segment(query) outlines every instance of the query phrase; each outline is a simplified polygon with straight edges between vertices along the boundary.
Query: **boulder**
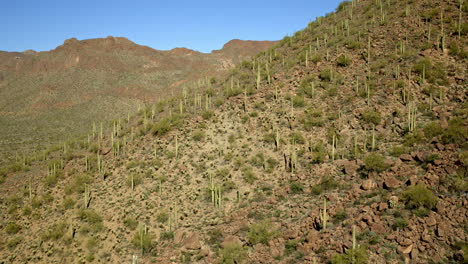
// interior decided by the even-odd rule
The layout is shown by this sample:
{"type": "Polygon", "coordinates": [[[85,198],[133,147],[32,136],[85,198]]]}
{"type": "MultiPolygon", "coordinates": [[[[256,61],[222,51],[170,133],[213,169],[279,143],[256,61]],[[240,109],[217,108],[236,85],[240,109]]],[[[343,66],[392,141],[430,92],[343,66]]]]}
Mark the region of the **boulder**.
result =
{"type": "Polygon", "coordinates": [[[201,245],[199,235],[197,232],[192,232],[194,233],[190,233],[184,241],[183,243],[183,247],[188,250],[196,250],[201,249],[201,245]]]}

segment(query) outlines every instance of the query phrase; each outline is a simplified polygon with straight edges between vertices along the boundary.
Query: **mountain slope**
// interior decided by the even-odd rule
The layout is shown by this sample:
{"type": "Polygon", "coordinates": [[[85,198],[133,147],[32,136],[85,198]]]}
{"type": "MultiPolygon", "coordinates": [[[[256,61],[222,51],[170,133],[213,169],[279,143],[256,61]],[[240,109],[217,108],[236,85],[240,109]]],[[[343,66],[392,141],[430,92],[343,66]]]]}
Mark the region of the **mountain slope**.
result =
{"type": "MultiPolygon", "coordinates": [[[[181,94],[142,109],[129,120],[120,120],[100,134],[99,128],[89,133],[90,140],[78,139],[47,155],[12,165],[4,170],[4,182],[1,186],[4,244],[0,246],[6,262],[129,262],[133,259],[148,263],[463,263],[467,257],[466,217],[467,167],[466,51],[466,30],[458,32],[459,7],[455,1],[442,3],[442,16],[425,1],[360,1],[341,4],[335,12],[308,25],[306,29],[284,39],[271,49],[237,65],[224,80],[213,82],[202,80],[185,88],[181,94]]],[[[467,10],[461,7],[463,19],[467,10]]]]}
{"type": "Polygon", "coordinates": [[[13,157],[12,151],[18,151],[23,147],[55,143],[80,134],[90,129],[92,121],[99,122],[106,121],[123,116],[137,109],[138,105],[163,99],[168,95],[179,90],[186,83],[210,75],[219,75],[231,68],[240,60],[253,55],[275,43],[268,41],[243,41],[237,40],[226,45],[230,50],[224,48],[214,53],[206,54],[186,49],[176,49],[169,51],[160,51],[136,44],[125,38],[117,37],[108,37],[104,39],[92,39],[79,41],[73,38],[65,41],[64,44],[49,52],[39,52],[29,51],[21,53],[0,52],[0,133],[2,137],[0,148],[7,152],[7,156],[13,157]]]}

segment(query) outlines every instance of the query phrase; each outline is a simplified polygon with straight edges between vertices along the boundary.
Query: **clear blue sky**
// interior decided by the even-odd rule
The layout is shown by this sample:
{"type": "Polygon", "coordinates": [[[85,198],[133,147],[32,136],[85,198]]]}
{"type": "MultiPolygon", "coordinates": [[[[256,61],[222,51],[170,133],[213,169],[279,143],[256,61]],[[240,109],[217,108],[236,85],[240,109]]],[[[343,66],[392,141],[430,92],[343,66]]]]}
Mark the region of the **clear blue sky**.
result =
{"type": "Polygon", "coordinates": [[[64,40],[73,37],[80,39],[99,38],[109,36],[123,36],[139,44],[166,51],[175,47],[185,47],[208,53],[214,49],[220,49],[224,43],[235,38],[246,40],[277,40],[306,26],[309,21],[334,10],[341,0],[249,0],[225,1],[169,0],[165,1],[115,0],[13,0],[2,2],[0,10],[0,51],[23,51],[29,49],[40,51],[50,50],[62,44],[64,40]]]}

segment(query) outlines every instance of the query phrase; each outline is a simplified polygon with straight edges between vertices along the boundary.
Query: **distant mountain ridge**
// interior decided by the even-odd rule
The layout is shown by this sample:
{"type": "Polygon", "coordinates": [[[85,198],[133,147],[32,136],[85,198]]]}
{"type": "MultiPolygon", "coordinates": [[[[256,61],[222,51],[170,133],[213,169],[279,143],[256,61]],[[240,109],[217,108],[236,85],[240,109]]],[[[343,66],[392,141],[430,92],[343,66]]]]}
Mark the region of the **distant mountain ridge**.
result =
{"type": "Polygon", "coordinates": [[[273,45],[275,41],[251,41],[233,40],[225,44],[223,48],[209,53],[203,53],[185,48],[177,48],[167,51],[163,51],[136,44],[126,38],[109,36],[105,38],[79,40],[72,38],[65,40],[63,44],[50,51],[38,52],[31,50],[20,52],[0,52],[0,133],[3,137],[0,141],[0,148],[9,149],[18,149],[15,144],[25,145],[23,141],[43,141],[43,137],[59,139],[80,132],[81,128],[88,127],[93,120],[106,121],[136,110],[138,105],[159,100],[185,83],[209,76],[219,76],[239,62],[273,45]]]}

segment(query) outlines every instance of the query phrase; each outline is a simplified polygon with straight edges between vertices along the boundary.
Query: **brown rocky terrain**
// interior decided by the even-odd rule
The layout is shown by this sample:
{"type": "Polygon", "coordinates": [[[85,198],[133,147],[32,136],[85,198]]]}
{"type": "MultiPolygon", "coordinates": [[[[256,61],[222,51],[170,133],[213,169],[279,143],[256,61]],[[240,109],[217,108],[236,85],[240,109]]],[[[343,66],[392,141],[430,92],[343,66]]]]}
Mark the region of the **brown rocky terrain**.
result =
{"type": "Polygon", "coordinates": [[[178,48],[168,51],[161,51],[136,44],[124,37],[108,37],[103,39],[78,40],[74,38],[66,40],[64,44],[48,52],[0,52],[0,133],[2,137],[0,144],[3,156],[15,157],[14,151],[19,151],[26,146],[34,146],[55,143],[67,137],[79,135],[90,129],[92,122],[103,122],[127,115],[127,113],[137,110],[138,105],[158,101],[175,92],[180,92],[181,87],[191,81],[197,80],[205,76],[223,74],[241,60],[252,56],[274,44],[272,41],[247,41],[235,40],[228,43],[220,50],[207,54],[183,48],[178,48]]]}
{"type": "Polygon", "coordinates": [[[335,12],[319,18],[291,37],[286,37],[274,46],[239,64],[225,76],[193,82],[177,94],[155,104],[147,104],[129,118],[116,120],[101,132],[99,127],[89,131],[88,136],[72,140],[41,155],[28,157],[2,169],[0,232],[0,260],[9,263],[259,263],[466,263],[468,258],[467,225],[468,112],[467,107],[466,49],[468,28],[465,19],[468,9],[456,1],[445,1],[435,8],[430,1],[387,1],[362,0],[342,3],[335,12]]]}

